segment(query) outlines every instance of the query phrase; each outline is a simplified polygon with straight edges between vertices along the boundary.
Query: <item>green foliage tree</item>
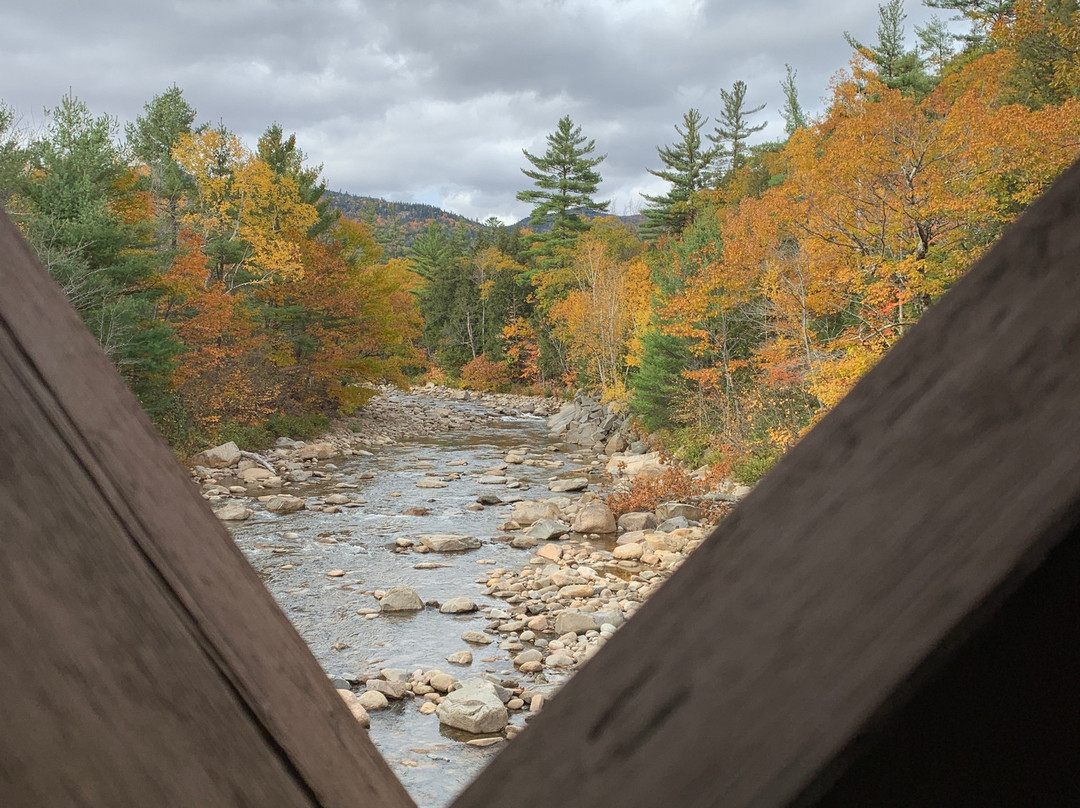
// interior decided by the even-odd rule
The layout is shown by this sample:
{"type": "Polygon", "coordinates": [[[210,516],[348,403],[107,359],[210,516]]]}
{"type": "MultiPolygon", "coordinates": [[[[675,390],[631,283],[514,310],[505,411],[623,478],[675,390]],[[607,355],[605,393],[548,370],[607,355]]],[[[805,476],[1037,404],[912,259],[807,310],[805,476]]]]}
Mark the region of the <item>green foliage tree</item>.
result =
{"type": "Polygon", "coordinates": [[[172,150],[181,137],[192,132],[197,112],[183,97],[182,90],[174,85],[144,105],[144,113],[125,128],[128,145],[134,157],[145,165],[149,171],[142,184],[158,203],[157,221],[158,241],[164,243],[172,251],[176,251],[182,200],[194,188],[191,179],[172,158],[172,150]]]}
{"type": "Polygon", "coordinates": [[[753,108],[747,108],[745,98],[748,86],[741,80],[736,80],[730,91],[720,89],[723,108],[718,116],[714,132],[708,136],[714,145],[715,158],[711,176],[714,185],[720,187],[736,172],[745,165],[749,151],[748,138],[754,134],[764,129],[767,123],[751,124],[749,118],[764,109],[765,103],[753,108]]]}
{"type": "Polygon", "coordinates": [[[916,26],[915,30],[919,41],[919,53],[923,56],[925,65],[929,68],[932,74],[940,78],[946,66],[954,54],[954,36],[943,21],[936,15],[924,26],[916,26]]]}
{"type": "Polygon", "coordinates": [[[15,192],[25,173],[25,153],[15,128],[16,117],[13,109],[0,101],[0,205],[6,205],[9,197],[15,192]]]}
{"type": "Polygon", "coordinates": [[[977,50],[986,46],[989,33],[998,19],[1011,17],[1017,0],[924,0],[924,4],[928,7],[958,12],[957,19],[965,18],[971,22],[971,29],[968,34],[959,36],[968,50],[977,50]]]}
{"type": "Polygon", "coordinates": [[[678,414],[678,404],[686,395],[688,384],[682,373],[690,364],[692,356],[685,339],[665,333],[658,329],[649,329],[642,337],[642,352],[639,366],[630,378],[632,393],[629,405],[630,412],[639,417],[646,430],[653,431],[670,426],[676,422],[678,414]]]}
{"type": "Polygon", "coordinates": [[[569,115],[558,121],[556,131],[547,136],[547,149],[542,157],[522,151],[533,168],[520,170],[534,182],[535,188],[519,191],[516,199],[533,205],[529,224],[543,226],[550,222],[550,232],[538,235],[539,246],[535,253],[542,263],[554,263],[574,242],[579,234],[588,228],[588,221],[582,214],[587,211],[604,212],[609,208],[610,201],[598,202],[594,197],[602,178],[595,169],[607,155],[591,156],[595,151],[595,141],[585,137],[580,126],[574,124],[569,115]]]}
{"type": "Polygon", "coordinates": [[[795,82],[797,73],[789,64],[785,64],[786,73],[785,78],[779,82],[785,99],[781,114],[785,122],[785,131],[789,137],[797,130],[807,125],[807,118],[799,100],[797,87],[795,82]]]}
{"type": "Polygon", "coordinates": [[[904,22],[907,17],[903,7],[903,0],[889,0],[884,4],[878,6],[879,20],[877,31],[877,45],[866,46],[847,32],[843,35],[850,46],[861,53],[877,66],[878,75],[886,86],[919,97],[925,96],[933,86],[933,81],[924,69],[918,50],[906,51],[904,22]]]}
{"type": "Polygon", "coordinates": [[[306,166],[307,155],[297,147],[295,133],[285,139],[282,127],[277,123],[272,123],[258,140],[257,155],[268,164],[276,177],[289,177],[295,182],[302,201],[315,207],[319,217],[308,229],[308,236],[313,238],[328,232],[336,222],[341,214],[330,206],[330,200],[325,194],[327,187],[326,181],[320,178],[323,168],[321,164],[314,166],[306,166]]]}
{"type": "Polygon", "coordinates": [[[708,122],[697,109],[692,108],[683,115],[683,128],[676,123],[675,128],[681,139],[671,146],[657,147],[658,154],[665,168],[660,170],[648,169],[649,173],[670,183],[671,187],[666,194],[655,196],[643,195],[648,204],[642,211],[646,218],[641,228],[642,236],[652,239],[666,233],[677,234],[689,223],[693,216],[691,201],[693,195],[707,187],[709,168],[715,157],[715,148],[702,149],[702,129],[708,122]]]}

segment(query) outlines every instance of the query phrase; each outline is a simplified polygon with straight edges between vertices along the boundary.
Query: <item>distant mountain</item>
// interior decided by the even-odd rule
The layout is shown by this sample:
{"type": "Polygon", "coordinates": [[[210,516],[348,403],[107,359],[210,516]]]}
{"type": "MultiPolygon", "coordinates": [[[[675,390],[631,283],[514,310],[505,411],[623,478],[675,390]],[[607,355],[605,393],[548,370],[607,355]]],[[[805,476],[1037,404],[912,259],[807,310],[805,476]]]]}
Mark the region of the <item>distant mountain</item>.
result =
{"type": "Polygon", "coordinates": [[[338,210],[347,218],[365,222],[372,226],[377,240],[389,257],[403,257],[417,235],[426,228],[429,222],[436,221],[450,229],[462,223],[471,234],[479,231],[483,225],[467,218],[425,203],[392,202],[379,198],[355,195],[343,192],[327,191],[325,197],[329,199],[331,208],[338,210]]]}
{"type": "MultiPolygon", "coordinates": [[[[525,217],[514,223],[513,227],[529,228],[537,232],[550,232],[552,224],[552,216],[548,216],[543,222],[535,226],[529,224],[529,217],[525,217]]],[[[616,216],[614,217],[635,230],[647,219],[642,213],[624,216],[616,216]]],[[[575,212],[590,221],[597,218],[612,216],[614,214],[588,209],[582,209],[575,212]]]]}
{"type": "MultiPolygon", "coordinates": [[[[473,220],[426,203],[392,202],[379,198],[355,195],[344,192],[326,191],[325,196],[329,199],[331,208],[339,210],[342,215],[354,220],[366,222],[373,228],[376,239],[388,257],[402,257],[406,255],[416,236],[426,228],[429,222],[435,221],[450,229],[462,224],[471,235],[478,233],[484,225],[473,220]]],[[[510,227],[530,228],[542,232],[550,231],[550,220],[537,226],[530,226],[527,216],[510,227]]],[[[638,215],[616,217],[636,230],[639,224],[645,220],[644,215],[638,215]]],[[[585,210],[580,213],[589,220],[609,215],[595,210],[585,210]]]]}

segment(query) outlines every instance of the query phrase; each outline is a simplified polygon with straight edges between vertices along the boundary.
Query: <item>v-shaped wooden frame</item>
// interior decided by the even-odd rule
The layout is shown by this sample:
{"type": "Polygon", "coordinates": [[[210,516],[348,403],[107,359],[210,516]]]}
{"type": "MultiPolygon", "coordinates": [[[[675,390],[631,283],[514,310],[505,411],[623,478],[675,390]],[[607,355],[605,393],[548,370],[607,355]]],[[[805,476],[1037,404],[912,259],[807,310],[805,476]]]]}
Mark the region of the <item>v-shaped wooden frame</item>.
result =
{"type": "MultiPolygon", "coordinates": [[[[454,808],[840,805],[1003,803],[1026,794],[1031,805],[1080,803],[1080,656],[1080,247],[1080,166],[1074,166],[806,439],[795,448],[661,590],[458,799],[454,808]]],[[[5,215],[0,219],[0,805],[21,806],[302,806],[404,808],[413,802],[331,689],[321,670],[5,215]]]]}

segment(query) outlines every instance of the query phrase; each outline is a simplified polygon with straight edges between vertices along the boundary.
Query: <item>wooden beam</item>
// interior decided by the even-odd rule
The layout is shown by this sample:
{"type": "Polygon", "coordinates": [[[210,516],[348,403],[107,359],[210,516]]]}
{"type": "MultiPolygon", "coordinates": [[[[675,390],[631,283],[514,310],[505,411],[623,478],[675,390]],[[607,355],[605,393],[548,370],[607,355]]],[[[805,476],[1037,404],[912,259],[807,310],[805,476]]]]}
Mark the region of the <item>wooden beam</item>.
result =
{"type": "Polygon", "coordinates": [[[322,671],[78,319],[6,217],[0,212],[0,532],[0,803],[7,808],[38,806],[318,806],[408,808],[413,803],[338,697],[322,671]]]}
{"type": "Polygon", "coordinates": [[[879,804],[869,786],[885,770],[891,785],[916,775],[943,778],[916,791],[920,799],[887,804],[958,804],[942,796],[1014,752],[1021,761],[1033,759],[1031,743],[1069,744],[1032,773],[1007,768],[1029,789],[1026,804],[1080,804],[1080,721],[1075,720],[1079,679],[1075,651],[1053,651],[1056,640],[1076,640],[1079,592],[1075,560],[1080,524],[1080,164],[1074,166],[777,467],[671,579],[454,803],[455,808],[612,805],[620,808],[879,804]],[[982,745],[986,755],[954,755],[948,760],[969,768],[947,783],[945,767],[914,766],[911,751],[926,743],[921,758],[1017,723],[987,721],[1010,695],[1040,689],[1039,670],[1019,657],[1036,653],[1039,646],[1051,697],[1038,701],[1032,722],[1045,721],[1057,696],[1064,720],[982,745]],[[1019,638],[1055,609],[1064,617],[1032,641],[1019,638]],[[918,706],[953,725],[935,741],[934,723],[919,722],[918,706]],[[984,689],[953,709],[948,696],[962,692],[965,681],[984,689]],[[993,659],[1009,667],[1010,676],[975,676],[993,659]]]}

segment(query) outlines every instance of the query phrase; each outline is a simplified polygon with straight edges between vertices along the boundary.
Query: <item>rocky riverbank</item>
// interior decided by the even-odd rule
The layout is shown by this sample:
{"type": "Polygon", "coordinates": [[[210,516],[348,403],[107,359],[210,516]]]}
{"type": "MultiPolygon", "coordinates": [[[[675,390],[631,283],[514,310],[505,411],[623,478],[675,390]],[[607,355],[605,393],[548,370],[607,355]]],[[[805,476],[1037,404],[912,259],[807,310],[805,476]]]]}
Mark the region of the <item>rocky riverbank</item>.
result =
{"type": "MultiPolygon", "coordinates": [[[[439,497],[437,489],[470,486],[478,493],[465,510],[494,510],[491,535],[436,533],[398,536],[390,550],[415,569],[439,567],[440,560],[469,555],[486,546],[514,547],[500,558],[521,558],[520,563],[495,565],[477,557],[482,597],[465,592],[449,597],[424,599],[414,586],[356,589],[355,613],[361,620],[385,620],[426,611],[449,616],[475,616],[483,622],[460,633],[460,646],[445,655],[446,667],[380,668],[342,673],[333,677],[351,711],[367,725],[370,711],[412,709],[464,734],[459,739],[472,746],[492,745],[521,731],[521,719],[540,709],[576,668],[593,655],[705,538],[711,524],[696,503],[667,503],[654,511],[616,516],[604,502],[605,489],[620,480],[662,473],[663,461],[632,438],[609,411],[579,402],[477,394],[431,387],[408,394],[386,389],[353,420],[314,442],[301,443],[283,436],[266,456],[247,454],[228,444],[202,453],[191,472],[221,519],[242,521],[265,512],[280,517],[286,540],[289,515],[305,510],[334,514],[365,509],[364,483],[378,472],[345,472],[342,468],[378,454],[382,448],[422,436],[469,431],[483,424],[523,414],[546,416],[553,435],[561,438],[573,423],[589,448],[522,445],[509,450],[484,469],[465,468],[464,460],[425,464],[413,484],[439,497]],[[474,654],[481,653],[485,664],[504,667],[498,672],[474,673],[474,654]],[[632,454],[608,454],[616,437],[632,454]],[[599,432],[589,432],[589,422],[596,421],[599,432]]],[[[716,491],[712,501],[734,501],[742,491],[716,491]]],[[[327,569],[326,580],[343,580],[346,569],[327,569]]],[[[422,515],[428,508],[413,505],[400,513],[422,515]]]]}

